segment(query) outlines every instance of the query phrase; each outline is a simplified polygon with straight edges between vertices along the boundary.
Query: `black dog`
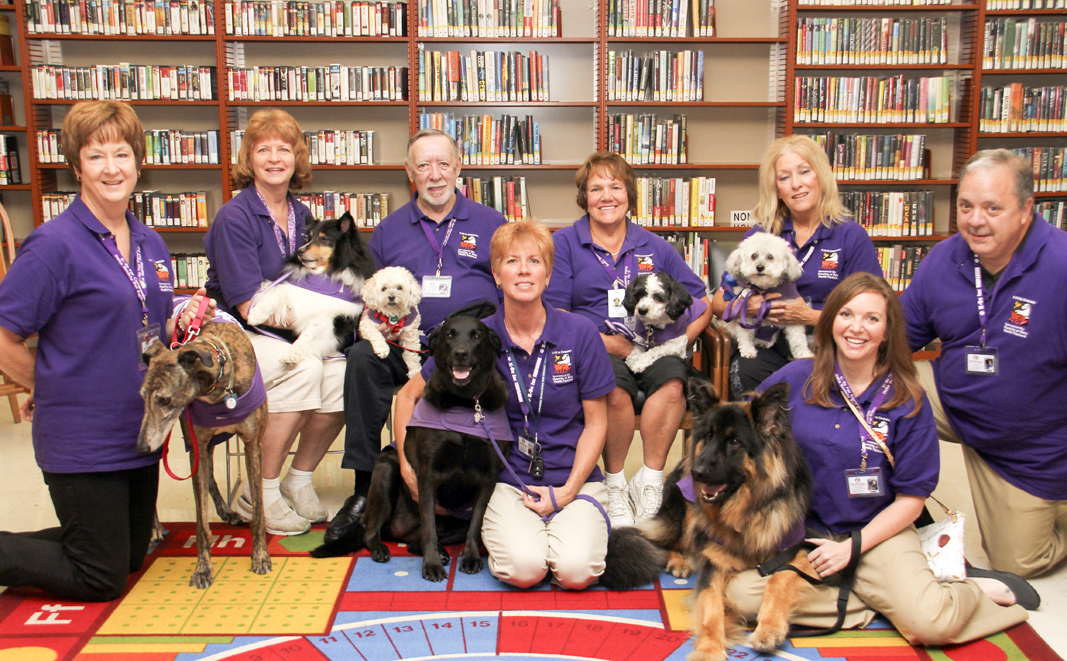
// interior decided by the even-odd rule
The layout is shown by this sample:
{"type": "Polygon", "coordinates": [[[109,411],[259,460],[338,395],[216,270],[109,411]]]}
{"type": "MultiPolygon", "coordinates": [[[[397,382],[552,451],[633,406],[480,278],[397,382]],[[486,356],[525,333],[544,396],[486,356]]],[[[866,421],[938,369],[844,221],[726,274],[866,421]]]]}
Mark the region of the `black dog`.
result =
{"type": "MultiPolygon", "coordinates": [[[[402,478],[397,450],[391,446],[381,452],[373,471],[364,521],[334,542],[329,542],[311,552],[313,557],[330,557],[354,552],[366,545],[375,561],[386,562],[391,555],[381,539],[409,542],[411,552],[423,554],[422,576],[427,580],[440,581],[448,577],[444,567],[449,558],[443,546],[467,540],[460,558],[459,570],[471,574],[480,572],[483,566],[479,551],[483,516],[504,464],[475,420],[476,412],[500,420],[509,393],[495,362],[502,346],[498,334],[472,316],[452,316],[430,335],[430,349],[437,364],[424,390],[423,397],[407,430],[404,451],[418,478],[418,504],[413,499],[402,478]],[[435,410],[451,428],[453,416],[475,429],[463,431],[432,427],[435,410]],[[454,514],[435,515],[436,504],[454,514]]],[[[510,431],[498,432],[494,424],[494,435],[505,457],[511,448],[510,431]]]]}

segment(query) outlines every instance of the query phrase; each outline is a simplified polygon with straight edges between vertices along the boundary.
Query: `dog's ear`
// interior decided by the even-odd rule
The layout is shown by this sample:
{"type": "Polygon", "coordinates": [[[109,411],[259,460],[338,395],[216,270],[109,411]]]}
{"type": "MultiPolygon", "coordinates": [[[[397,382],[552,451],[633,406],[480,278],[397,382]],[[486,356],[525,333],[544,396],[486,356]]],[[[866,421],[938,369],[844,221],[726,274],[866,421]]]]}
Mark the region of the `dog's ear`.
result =
{"type": "Polygon", "coordinates": [[[721,400],[713,384],[706,379],[701,378],[691,377],[688,382],[688,397],[690,409],[694,416],[699,416],[718,406],[721,400]]]}
{"type": "Polygon", "coordinates": [[[740,245],[731,252],[726,261],[724,267],[725,271],[739,280],[741,279],[742,246],[740,245]]]}
{"type": "Polygon", "coordinates": [[[478,319],[483,319],[495,313],[497,308],[495,304],[487,300],[483,299],[465,306],[448,315],[445,319],[461,316],[469,316],[478,319]]]}
{"type": "Polygon", "coordinates": [[[628,315],[633,315],[637,303],[643,294],[645,288],[645,284],[648,277],[647,275],[640,275],[629,283],[626,289],[623,301],[623,305],[626,310],[628,315]]]}
{"type": "Polygon", "coordinates": [[[667,310],[668,315],[673,319],[679,319],[693,303],[693,297],[683,285],[672,278],[666,281],[669,283],[669,304],[667,310]]]}
{"type": "Polygon", "coordinates": [[[142,357],[145,363],[150,363],[153,358],[154,358],[166,349],[165,345],[156,337],[143,352],[142,357]]]}
{"type": "Polygon", "coordinates": [[[502,341],[499,335],[492,329],[487,326],[485,328],[494,357],[499,355],[502,350],[502,341]]]}
{"type": "Polygon", "coordinates": [[[346,211],[339,219],[339,229],[344,234],[356,233],[356,225],[350,212],[346,211]]]}
{"type": "Polygon", "coordinates": [[[435,355],[437,345],[440,335],[441,329],[444,324],[440,324],[429,333],[427,337],[428,343],[428,348],[431,356],[435,355]]]}
{"type": "Polygon", "coordinates": [[[803,275],[803,268],[798,260],[790,249],[790,250],[786,252],[787,266],[785,274],[787,281],[794,282],[800,279],[803,275]]]}
{"type": "Polygon", "coordinates": [[[178,363],[187,369],[193,370],[198,369],[195,363],[200,362],[202,366],[210,368],[214,365],[214,358],[210,352],[194,346],[186,346],[179,352],[178,363]]]}
{"type": "Polygon", "coordinates": [[[777,430],[789,428],[789,398],[790,388],[789,384],[784,382],[772,385],[761,395],[757,395],[752,399],[750,407],[752,418],[761,436],[768,436],[777,430]]]}

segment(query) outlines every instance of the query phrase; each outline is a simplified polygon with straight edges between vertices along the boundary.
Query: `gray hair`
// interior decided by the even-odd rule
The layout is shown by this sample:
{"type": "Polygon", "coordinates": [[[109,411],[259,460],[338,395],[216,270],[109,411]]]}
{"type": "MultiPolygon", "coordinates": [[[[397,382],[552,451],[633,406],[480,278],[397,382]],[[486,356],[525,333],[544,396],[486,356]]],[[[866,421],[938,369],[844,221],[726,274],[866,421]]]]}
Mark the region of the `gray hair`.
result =
{"type": "Polygon", "coordinates": [[[1001,148],[979,151],[968,160],[961,169],[959,177],[960,185],[968,174],[975,171],[1003,167],[1008,169],[1013,175],[1015,192],[1019,209],[1023,208],[1026,202],[1034,196],[1034,177],[1031,163],[1024,157],[1010,150],[1001,148]]]}
{"type": "Polygon", "coordinates": [[[407,163],[411,164],[413,146],[418,140],[426,137],[439,136],[447,138],[457,165],[461,160],[461,155],[459,147],[457,143],[453,137],[447,133],[438,129],[428,128],[419,131],[410,137],[407,144],[406,159],[407,163]]]}

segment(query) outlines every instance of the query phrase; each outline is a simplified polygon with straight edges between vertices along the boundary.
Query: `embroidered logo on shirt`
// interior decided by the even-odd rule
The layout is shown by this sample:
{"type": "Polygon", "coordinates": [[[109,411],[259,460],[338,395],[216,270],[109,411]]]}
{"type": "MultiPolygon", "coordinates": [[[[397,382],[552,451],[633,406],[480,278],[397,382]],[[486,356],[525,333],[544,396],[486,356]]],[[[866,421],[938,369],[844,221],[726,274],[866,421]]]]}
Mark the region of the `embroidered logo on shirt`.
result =
{"type": "Polygon", "coordinates": [[[153,266],[160,284],[160,291],[173,291],[170,273],[168,266],[165,260],[153,260],[153,266]]]}
{"type": "Polygon", "coordinates": [[[458,250],[458,255],[471,258],[477,258],[477,247],[478,235],[471,233],[460,233],[460,242],[458,250]]]}
{"type": "Polygon", "coordinates": [[[649,254],[650,255],[637,255],[636,257],[638,268],[640,272],[650,272],[654,271],[653,255],[649,254]]]}
{"type": "Polygon", "coordinates": [[[1013,296],[1013,302],[1012,311],[1007,321],[1004,325],[1004,332],[1021,338],[1025,338],[1029,336],[1026,327],[1029,325],[1033,307],[1036,303],[1034,301],[1017,296],[1013,296]]]}
{"type": "Polygon", "coordinates": [[[563,384],[572,382],[574,377],[571,354],[570,350],[553,351],[553,384],[563,384]]]}
{"type": "Polygon", "coordinates": [[[840,252],[839,248],[834,250],[821,250],[822,256],[820,268],[818,272],[818,278],[839,280],[840,252]]]}

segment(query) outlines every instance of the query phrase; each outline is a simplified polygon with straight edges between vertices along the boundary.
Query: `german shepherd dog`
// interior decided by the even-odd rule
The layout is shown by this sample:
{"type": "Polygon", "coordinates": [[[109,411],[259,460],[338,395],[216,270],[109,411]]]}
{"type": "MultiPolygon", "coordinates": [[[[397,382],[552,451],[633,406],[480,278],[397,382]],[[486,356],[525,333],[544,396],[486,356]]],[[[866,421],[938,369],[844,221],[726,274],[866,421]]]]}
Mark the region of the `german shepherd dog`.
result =
{"type": "MultiPolygon", "coordinates": [[[[480,552],[482,519],[504,464],[477,422],[473,433],[448,429],[413,425],[407,427],[403,453],[417,474],[418,502],[414,501],[402,478],[397,450],[393,445],[382,450],[373,470],[363,526],[353,526],[351,533],[311,551],[313,557],[332,557],[368,548],[374,561],[387,562],[391,555],[381,539],[409,542],[411,552],[423,554],[422,577],[437,582],[448,578],[444,567],[449,558],[444,546],[466,539],[458,570],[471,574],[479,573],[483,567],[480,552]],[[437,505],[460,516],[434,514],[437,505]]],[[[450,317],[428,337],[436,368],[424,388],[423,401],[448,418],[454,415],[469,422],[475,421],[476,406],[488,416],[502,415],[509,390],[495,363],[502,346],[498,335],[475,317],[459,315],[450,317]]],[[[505,458],[511,447],[510,430],[505,438],[494,432],[505,458]]]]}
{"type": "MultiPolygon", "coordinates": [[[[727,586],[739,572],[752,569],[803,540],[812,478],[803,454],[792,438],[788,410],[789,385],[778,383],[748,403],[721,403],[713,387],[704,380],[689,380],[690,403],[694,418],[684,458],[666,480],[663,505],[655,517],[640,530],[633,528],[619,530],[620,539],[609,542],[609,559],[616,543],[615,555],[624,551],[639,564],[658,562],[656,555],[637,560],[649,551],[640,544],[646,540],[669,552],[666,569],[679,578],[687,576],[695,569],[699,573],[691,616],[697,640],[690,661],[717,661],[725,659],[729,644],[740,642],[741,620],[726,595],[727,586]]],[[[793,610],[811,587],[794,572],[778,572],[769,579],[758,616],[758,625],[746,643],[762,653],[774,650],[786,639],[793,610]]],[[[800,549],[790,563],[815,578],[819,577],[808,561],[806,550],[800,549]]],[[[626,577],[610,575],[607,582],[627,587],[626,577]]]]}

